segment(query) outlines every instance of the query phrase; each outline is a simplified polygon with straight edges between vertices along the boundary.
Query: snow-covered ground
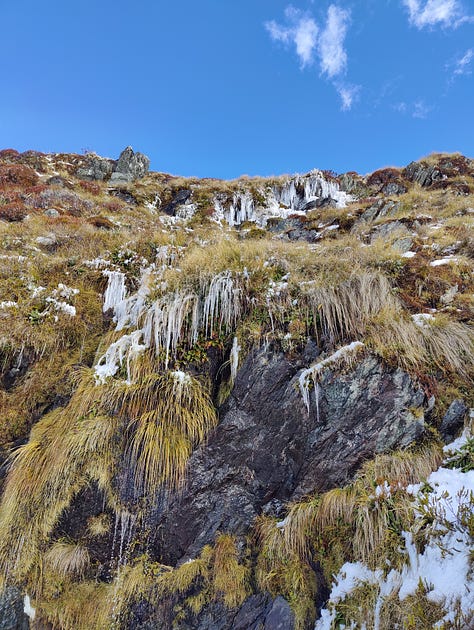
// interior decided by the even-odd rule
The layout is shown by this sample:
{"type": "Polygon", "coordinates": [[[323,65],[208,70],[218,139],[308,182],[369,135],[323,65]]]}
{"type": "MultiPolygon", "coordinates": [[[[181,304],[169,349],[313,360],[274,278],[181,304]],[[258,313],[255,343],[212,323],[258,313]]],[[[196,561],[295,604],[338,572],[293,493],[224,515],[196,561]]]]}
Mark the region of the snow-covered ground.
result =
{"type": "MultiPolygon", "coordinates": [[[[419,484],[407,487],[406,491],[413,495],[420,519],[428,512],[433,516],[429,540],[422,553],[418,552],[413,540],[413,533],[409,531],[402,533],[406,548],[402,552],[406,557],[406,563],[401,570],[392,569],[388,572],[381,569],[371,570],[361,562],[345,563],[334,578],[330,597],[315,626],[315,630],[332,630],[350,626],[343,626],[336,622],[336,606],[363,584],[376,585],[379,590],[374,609],[374,630],[380,628],[380,617],[384,599],[395,594],[402,603],[409,595],[415,594],[420,584],[424,586],[427,599],[444,607],[446,614],[436,625],[451,627],[455,620],[456,609],[467,618],[474,613],[474,577],[471,567],[472,538],[469,534],[466,520],[472,512],[474,504],[474,470],[464,472],[443,466],[428,477],[427,484],[419,484]]],[[[463,447],[469,437],[466,433],[444,449],[447,456],[445,466],[452,458],[454,453],[463,447]]]]}

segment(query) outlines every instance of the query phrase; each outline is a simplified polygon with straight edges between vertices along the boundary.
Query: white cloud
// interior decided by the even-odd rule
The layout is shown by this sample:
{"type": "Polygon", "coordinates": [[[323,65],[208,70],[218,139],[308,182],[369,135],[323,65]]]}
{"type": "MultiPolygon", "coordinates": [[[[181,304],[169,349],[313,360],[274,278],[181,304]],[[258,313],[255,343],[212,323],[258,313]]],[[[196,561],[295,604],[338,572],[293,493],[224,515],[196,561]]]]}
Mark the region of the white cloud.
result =
{"type": "Polygon", "coordinates": [[[350,110],[355,100],[357,100],[357,97],[360,90],[360,86],[352,85],[349,86],[345,85],[335,86],[338,92],[341,99],[341,108],[344,112],[350,110]]]}
{"type": "Polygon", "coordinates": [[[345,85],[340,83],[340,79],[346,71],[348,59],[344,44],[350,21],[350,12],[331,3],[328,9],[326,24],[320,29],[311,15],[290,5],[285,11],[286,24],[282,25],[272,20],[264,24],[272,40],[282,43],[289,46],[293,45],[303,68],[314,63],[316,52],[322,75],[332,80],[334,85],[340,96],[342,103],[341,109],[345,111],[350,109],[358,94],[360,86],[345,85]]]}
{"type": "Polygon", "coordinates": [[[344,41],[347,33],[350,16],[350,12],[334,5],[329,5],[327,17],[327,23],[319,39],[318,46],[318,50],[320,58],[321,72],[331,78],[333,78],[341,74],[345,71],[347,64],[347,54],[344,48],[344,41]]]}
{"type": "Polygon", "coordinates": [[[465,14],[464,10],[459,0],[426,0],[424,3],[419,0],[401,0],[408,10],[410,23],[420,29],[427,27],[439,26],[455,28],[466,21],[471,21],[472,18],[465,14]]]}
{"type": "Polygon", "coordinates": [[[265,27],[274,41],[280,41],[286,44],[294,44],[298,56],[302,67],[313,64],[313,54],[316,47],[318,34],[318,28],[316,22],[307,14],[289,5],[285,12],[288,24],[285,26],[281,26],[274,21],[266,22],[265,27]]]}
{"type": "Polygon", "coordinates": [[[466,51],[464,55],[456,60],[454,66],[453,75],[464,75],[471,74],[471,62],[474,58],[474,49],[471,48],[466,51]]]}
{"type": "Polygon", "coordinates": [[[413,118],[421,119],[425,119],[430,111],[431,111],[431,107],[427,106],[425,102],[421,100],[419,100],[414,103],[412,113],[413,118]]]}

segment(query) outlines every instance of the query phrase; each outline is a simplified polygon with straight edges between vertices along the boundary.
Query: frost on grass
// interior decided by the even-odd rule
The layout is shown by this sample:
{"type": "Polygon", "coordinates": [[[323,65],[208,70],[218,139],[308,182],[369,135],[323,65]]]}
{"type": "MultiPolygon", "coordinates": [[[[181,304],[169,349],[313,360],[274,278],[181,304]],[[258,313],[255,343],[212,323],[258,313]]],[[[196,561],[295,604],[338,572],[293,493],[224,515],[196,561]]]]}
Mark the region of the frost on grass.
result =
{"type": "MultiPolygon", "coordinates": [[[[401,604],[411,595],[415,595],[421,586],[426,594],[427,600],[443,607],[445,613],[433,627],[448,627],[470,617],[474,612],[474,576],[471,569],[472,533],[469,526],[474,504],[474,471],[463,472],[457,469],[442,467],[429,476],[426,483],[408,486],[405,491],[413,496],[416,514],[416,519],[411,531],[401,532],[406,547],[400,551],[404,557],[405,563],[401,570],[387,568],[372,570],[362,563],[345,563],[334,578],[330,597],[315,626],[315,630],[331,630],[337,627],[337,605],[352,594],[361,585],[371,585],[377,589],[377,596],[373,610],[374,630],[379,629],[385,600],[389,597],[397,597],[401,604]],[[414,543],[414,532],[427,522],[429,527],[425,532],[428,540],[421,552],[414,543]]],[[[469,436],[465,435],[446,447],[445,452],[451,454],[466,443],[469,436]]]]}

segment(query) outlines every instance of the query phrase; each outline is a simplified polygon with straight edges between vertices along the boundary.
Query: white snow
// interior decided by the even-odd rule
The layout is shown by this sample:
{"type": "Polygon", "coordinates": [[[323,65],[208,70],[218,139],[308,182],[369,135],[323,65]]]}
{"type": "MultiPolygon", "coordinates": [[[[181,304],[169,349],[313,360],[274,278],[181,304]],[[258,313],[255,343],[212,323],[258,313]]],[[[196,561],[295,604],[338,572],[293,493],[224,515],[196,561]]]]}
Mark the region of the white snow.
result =
{"type": "Polygon", "coordinates": [[[400,255],[404,258],[412,258],[416,256],[416,252],[412,251],[407,251],[400,255]]]}
{"type": "Polygon", "coordinates": [[[467,442],[472,436],[470,431],[468,427],[466,427],[463,432],[461,436],[457,438],[452,442],[448,444],[443,447],[443,453],[453,453],[460,450],[467,442]]]}
{"type": "Polygon", "coordinates": [[[458,262],[458,259],[454,256],[452,254],[441,259],[433,260],[435,261],[430,262],[430,266],[435,267],[452,263],[454,263],[458,262]]]}
{"type": "MultiPolygon", "coordinates": [[[[335,577],[329,600],[316,623],[315,630],[332,630],[336,617],[336,605],[362,583],[374,584],[380,588],[374,611],[374,630],[378,630],[380,623],[380,613],[384,598],[396,593],[401,601],[416,592],[420,584],[426,588],[428,599],[443,606],[447,614],[438,623],[453,623],[456,605],[466,617],[474,611],[474,577],[472,573],[470,560],[472,544],[467,527],[461,516],[471,513],[474,488],[474,470],[464,473],[459,470],[440,467],[428,477],[427,483],[408,486],[406,491],[414,496],[415,504],[421,520],[426,509],[432,517],[429,532],[433,534],[428,540],[421,554],[417,551],[411,532],[401,532],[405,542],[406,565],[399,571],[392,568],[385,577],[381,569],[372,571],[360,562],[344,564],[335,577]],[[426,494],[426,488],[431,490],[426,494]]],[[[469,438],[467,433],[444,449],[449,453],[459,448],[469,438]]]]}
{"type": "Polygon", "coordinates": [[[435,320],[434,314],[430,313],[420,313],[412,315],[412,318],[415,324],[420,327],[423,328],[427,327],[430,321],[431,322],[435,320]]]}
{"type": "Polygon", "coordinates": [[[18,308],[18,303],[14,301],[4,301],[0,302],[0,307],[1,309],[10,308],[18,308]]]}
{"type": "Polygon", "coordinates": [[[45,301],[52,305],[56,311],[64,313],[72,317],[76,316],[76,308],[66,302],[58,300],[53,297],[47,297],[45,301]]]}

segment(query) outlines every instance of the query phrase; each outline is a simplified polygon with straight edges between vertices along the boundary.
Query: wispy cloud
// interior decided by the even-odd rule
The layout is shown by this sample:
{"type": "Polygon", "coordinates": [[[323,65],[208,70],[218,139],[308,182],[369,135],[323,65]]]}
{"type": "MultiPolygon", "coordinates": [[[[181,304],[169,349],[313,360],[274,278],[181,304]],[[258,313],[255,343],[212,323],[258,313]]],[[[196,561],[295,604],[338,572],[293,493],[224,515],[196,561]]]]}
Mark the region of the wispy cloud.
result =
{"type": "Polygon", "coordinates": [[[450,28],[456,28],[464,22],[472,20],[472,17],[468,16],[459,0],[427,0],[423,2],[420,0],[402,0],[403,5],[408,9],[410,23],[419,29],[430,27],[439,26],[450,28]]]}
{"type": "Polygon", "coordinates": [[[413,118],[421,119],[425,119],[431,110],[432,108],[426,104],[423,100],[419,100],[414,103],[412,113],[413,118]]]}
{"type": "Polygon", "coordinates": [[[328,8],[327,21],[325,27],[320,36],[318,44],[318,49],[320,58],[321,72],[331,78],[333,78],[341,74],[346,70],[347,64],[347,54],[343,44],[347,33],[350,17],[350,12],[334,5],[332,5],[328,8]]]}
{"type": "Polygon", "coordinates": [[[285,11],[285,15],[287,22],[286,26],[279,25],[274,20],[265,23],[265,27],[274,41],[278,41],[295,46],[302,68],[312,64],[314,59],[314,51],[317,45],[318,27],[314,19],[305,12],[295,8],[290,5],[285,11]]]}
{"type": "Polygon", "coordinates": [[[432,109],[432,107],[428,105],[421,98],[413,103],[399,102],[392,105],[392,109],[404,115],[409,115],[413,118],[418,119],[426,119],[428,115],[432,109]]]}
{"type": "Polygon", "coordinates": [[[265,23],[265,27],[272,40],[283,43],[288,46],[294,46],[302,69],[313,64],[316,56],[319,62],[321,74],[332,81],[341,99],[341,108],[344,112],[350,109],[360,90],[360,86],[346,85],[342,80],[347,68],[348,58],[345,46],[345,40],[350,22],[350,11],[332,4],[328,7],[326,23],[320,27],[309,13],[300,10],[290,5],[285,11],[286,24],[282,25],[273,20],[265,23]]]}
{"type": "Polygon", "coordinates": [[[357,100],[360,90],[360,86],[354,85],[340,85],[335,87],[336,88],[341,99],[341,108],[344,112],[350,110],[353,104],[357,100]]]}
{"type": "Polygon", "coordinates": [[[471,74],[471,63],[474,58],[474,49],[470,48],[465,52],[463,56],[459,57],[454,63],[453,74],[458,76],[471,74]]]}

